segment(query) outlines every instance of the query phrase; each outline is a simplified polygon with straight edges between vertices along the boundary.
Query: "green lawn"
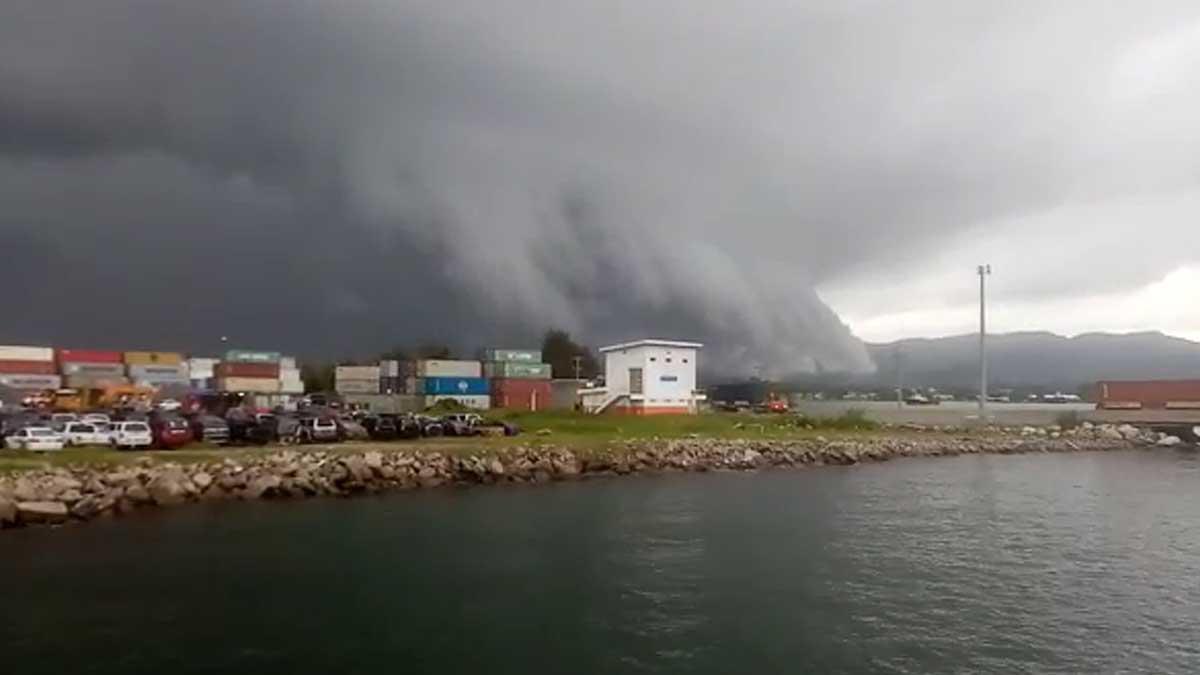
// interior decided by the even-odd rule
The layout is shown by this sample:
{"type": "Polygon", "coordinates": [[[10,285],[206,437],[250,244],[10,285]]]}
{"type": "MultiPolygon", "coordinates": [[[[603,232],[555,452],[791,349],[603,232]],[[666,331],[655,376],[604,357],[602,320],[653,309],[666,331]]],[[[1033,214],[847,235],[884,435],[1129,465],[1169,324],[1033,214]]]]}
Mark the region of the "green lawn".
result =
{"type": "MultiPolygon", "coordinates": [[[[802,418],[792,415],[714,413],[690,416],[598,416],[569,412],[509,413],[490,415],[519,424],[522,434],[507,438],[448,438],[387,442],[358,442],[327,445],[303,446],[299,449],[349,453],[378,449],[382,451],[416,449],[454,454],[486,452],[515,445],[565,444],[583,452],[601,448],[613,441],[661,438],[768,438],[772,439],[869,434],[876,430],[874,425],[855,416],[826,419],[802,418]]],[[[134,464],[146,458],[153,462],[203,463],[227,459],[246,459],[285,448],[281,446],[224,448],[194,445],[181,450],[165,451],[118,451],[103,447],[73,448],[55,452],[37,453],[0,450],[0,472],[21,471],[46,467],[81,464],[117,466],[134,464]]]]}

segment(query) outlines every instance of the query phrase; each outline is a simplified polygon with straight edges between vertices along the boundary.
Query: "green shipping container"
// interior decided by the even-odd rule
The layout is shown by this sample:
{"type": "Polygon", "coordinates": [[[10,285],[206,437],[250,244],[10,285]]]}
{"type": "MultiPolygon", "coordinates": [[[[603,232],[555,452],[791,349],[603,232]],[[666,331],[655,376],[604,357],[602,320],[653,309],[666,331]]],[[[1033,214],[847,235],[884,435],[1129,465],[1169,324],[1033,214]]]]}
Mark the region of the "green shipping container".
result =
{"type": "Polygon", "coordinates": [[[491,378],[518,379],[551,379],[551,365],[542,363],[530,363],[511,361],[498,361],[485,364],[485,376],[491,378]]]}
{"type": "Polygon", "coordinates": [[[253,351],[251,350],[230,350],[225,353],[224,361],[238,363],[278,363],[281,359],[283,355],[279,352],[253,351]]]}
{"type": "Polygon", "coordinates": [[[487,354],[486,361],[499,362],[515,362],[535,364],[540,364],[542,361],[542,354],[540,350],[491,349],[488,349],[487,354]]]}

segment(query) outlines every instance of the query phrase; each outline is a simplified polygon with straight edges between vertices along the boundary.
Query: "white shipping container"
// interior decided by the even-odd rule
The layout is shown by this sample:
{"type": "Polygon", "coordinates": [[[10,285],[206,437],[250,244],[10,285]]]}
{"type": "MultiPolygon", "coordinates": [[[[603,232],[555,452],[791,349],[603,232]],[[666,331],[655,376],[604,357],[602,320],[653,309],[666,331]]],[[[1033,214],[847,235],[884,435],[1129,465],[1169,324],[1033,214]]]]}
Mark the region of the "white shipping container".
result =
{"type": "Polygon", "coordinates": [[[430,395],[425,397],[425,403],[427,408],[436,405],[439,401],[448,400],[453,400],[468,408],[479,410],[488,410],[491,406],[491,396],[486,395],[430,395]]]}
{"type": "Polygon", "coordinates": [[[54,361],[54,349],[47,347],[26,346],[10,345],[0,346],[0,360],[17,361],[54,361]]]}
{"type": "Polygon", "coordinates": [[[426,359],[417,362],[417,376],[422,377],[470,377],[475,378],[482,377],[482,365],[480,361],[426,359]]]}
{"type": "Polygon", "coordinates": [[[214,377],[214,371],[216,366],[220,360],[216,358],[191,358],[186,361],[186,365],[190,379],[210,379],[214,377]]]}
{"type": "Polygon", "coordinates": [[[279,385],[279,390],[281,393],[294,394],[302,394],[306,391],[303,382],[299,380],[280,380],[279,385]]]}
{"type": "Polygon", "coordinates": [[[280,358],[279,364],[281,369],[297,369],[297,362],[296,357],[286,356],[280,358]]]}
{"type": "Polygon", "coordinates": [[[278,393],[280,385],[279,380],[272,378],[234,377],[227,377],[217,379],[217,389],[221,391],[232,392],[271,393],[278,393]]]}
{"type": "Polygon", "coordinates": [[[15,389],[41,390],[44,389],[59,389],[62,385],[62,376],[54,375],[20,374],[0,374],[0,384],[15,389]]]}
{"type": "Polygon", "coordinates": [[[339,393],[358,393],[375,394],[379,393],[380,383],[378,379],[372,380],[366,380],[362,379],[354,380],[338,379],[335,383],[335,390],[339,393]]]}
{"type": "Polygon", "coordinates": [[[301,376],[301,372],[298,368],[292,367],[281,368],[279,372],[279,379],[299,379],[301,376]]]}
{"type": "Polygon", "coordinates": [[[335,378],[338,380],[374,380],[378,381],[380,373],[378,364],[371,366],[337,366],[335,370],[335,378]]]}
{"type": "Polygon", "coordinates": [[[386,360],[380,362],[379,368],[381,377],[386,378],[394,378],[399,377],[399,361],[395,360],[386,360]]]}

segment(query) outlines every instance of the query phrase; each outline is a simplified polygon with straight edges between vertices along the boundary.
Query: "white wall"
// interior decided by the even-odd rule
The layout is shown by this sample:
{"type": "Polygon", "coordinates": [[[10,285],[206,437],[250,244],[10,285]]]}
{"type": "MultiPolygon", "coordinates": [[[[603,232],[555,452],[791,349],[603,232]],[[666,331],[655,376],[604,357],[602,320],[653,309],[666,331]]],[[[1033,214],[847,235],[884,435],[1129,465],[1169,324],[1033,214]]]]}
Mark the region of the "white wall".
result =
{"type": "Polygon", "coordinates": [[[646,402],[653,404],[669,404],[682,405],[690,402],[696,386],[697,349],[688,348],[653,346],[643,346],[603,353],[605,358],[606,385],[609,394],[629,394],[629,368],[643,368],[643,389],[646,402]]]}

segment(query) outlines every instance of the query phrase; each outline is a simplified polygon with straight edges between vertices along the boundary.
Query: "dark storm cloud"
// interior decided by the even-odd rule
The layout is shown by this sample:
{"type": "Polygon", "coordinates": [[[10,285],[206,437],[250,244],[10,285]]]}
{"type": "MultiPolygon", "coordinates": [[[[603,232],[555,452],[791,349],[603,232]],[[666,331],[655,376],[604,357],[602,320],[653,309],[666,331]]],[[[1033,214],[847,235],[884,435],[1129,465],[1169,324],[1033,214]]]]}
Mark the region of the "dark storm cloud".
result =
{"type": "Polygon", "coordinates": [[[483,0],[367,2],[197,2],[15,0],[0,8],[0,236],[15,264],[0,271],[6,287],[24,289],[32,306],[5,338],[211,348],[216,334],[304,353],[367,353],[403,339],[443,339],[469,348],[491,339],[530,340],[551,323],[596,341],[654,335],[707,340],[716,361],[771,371],[867,365],[865,351],[812,288],[878,260],[910,258],[956,227],[1043,208],[1078,184],[1090,112],[1121,52],[1195,14],[1188,3],[1152,3],[1154,11],[1132,11],[1124,3],[775,3],[483,0]]]}

